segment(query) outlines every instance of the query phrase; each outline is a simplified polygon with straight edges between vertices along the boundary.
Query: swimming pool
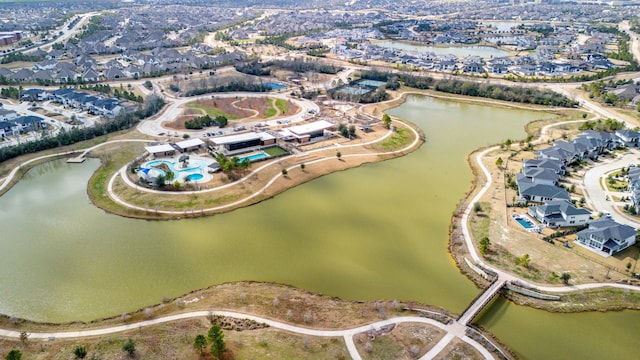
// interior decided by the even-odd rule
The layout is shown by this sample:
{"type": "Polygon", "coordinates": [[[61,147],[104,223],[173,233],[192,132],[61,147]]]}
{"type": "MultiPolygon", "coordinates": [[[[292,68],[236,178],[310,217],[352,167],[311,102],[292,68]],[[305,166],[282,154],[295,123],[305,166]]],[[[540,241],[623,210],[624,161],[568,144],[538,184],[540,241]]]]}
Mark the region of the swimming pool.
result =
{"type": "Polygon", "coordinates": [[[193,158],[193,157],[184,163],[185,168],[181,162],[165,159],[161,159],[149,161],[140,166],[140,170],[148,176],[166,176],[166,172],[158,167],[164,163],[174,175],[174,180],[183,182],[187,179],[193,182],[204,179],[206,177],[202,174],[205,173],[209,162],[203,159],[193,158]]]}
{"type": "Polygon", "coordinates": [[[196,181],[201,180],[205,177],[201,174],[193,173],[195,174],[189,174],[186,178],[190,180],[191,181],[196,181]]]}
{"type": "Polygon", "coordinates": [[[530,222],[529,220],[521,218],[515,218],[515,219],[522,227],[526,229],[530,229],[534,228],[535,225],[530,222]]]}
{"type": "Polygon", "coordinates": [[[239,158],[237,162],[241,162],[245,160],[243,159],[247,159],[251,162],[266,158],[270,156],[265,153],[259,153],[248,156],[239,158]]]}

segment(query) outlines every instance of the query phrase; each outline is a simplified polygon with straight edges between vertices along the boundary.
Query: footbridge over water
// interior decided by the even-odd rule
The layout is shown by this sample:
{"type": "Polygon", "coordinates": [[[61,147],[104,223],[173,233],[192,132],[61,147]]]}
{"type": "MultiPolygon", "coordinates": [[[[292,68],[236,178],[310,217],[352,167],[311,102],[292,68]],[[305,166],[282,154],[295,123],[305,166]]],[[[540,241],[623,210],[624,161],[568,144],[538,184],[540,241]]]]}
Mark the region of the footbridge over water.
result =
{"type": "Polygon", "coordinates": [[[458,320],[458,323],[465,326],[484,308],[507,283],[507,279],[498,276],[491,285],[472,302],[462,314],[458,320]]]}

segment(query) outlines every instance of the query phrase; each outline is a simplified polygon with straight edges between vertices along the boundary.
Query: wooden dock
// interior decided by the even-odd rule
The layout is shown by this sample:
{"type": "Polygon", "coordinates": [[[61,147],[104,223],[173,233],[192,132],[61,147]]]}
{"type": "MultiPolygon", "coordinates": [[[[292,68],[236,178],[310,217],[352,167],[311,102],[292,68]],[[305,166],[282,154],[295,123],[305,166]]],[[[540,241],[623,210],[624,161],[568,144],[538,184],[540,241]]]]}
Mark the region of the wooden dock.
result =
{"type": "Polygon", "coordinates": [[[85,161],[85,157],[83,156],[78,156],[80,157],[76,157],[67,159],[67,163],[83,163],[85,161]]]}

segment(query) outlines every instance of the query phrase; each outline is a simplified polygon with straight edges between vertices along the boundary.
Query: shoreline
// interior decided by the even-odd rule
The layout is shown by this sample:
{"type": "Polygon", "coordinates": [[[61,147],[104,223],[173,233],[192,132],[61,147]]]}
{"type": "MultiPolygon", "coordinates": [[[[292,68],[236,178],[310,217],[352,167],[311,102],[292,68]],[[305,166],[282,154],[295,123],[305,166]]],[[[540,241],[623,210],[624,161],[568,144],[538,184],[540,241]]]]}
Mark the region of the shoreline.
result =
{"type": "MultiPolygon", "coordinates": [[[[456,244],[454,237],[454,231],[460,222],[456,220],[456,216],[477,190],[479,185],[482,185],[481,176],[476,164],[471,160],[486,147],[474,151],[467,156],[467,161],[473,174],[473,180],[470,188],[460,200],[450,223],[449,242],[449,252],[460,272],[481,288],[487,284],[477,274],[459,261],[464,254],[464,246],[459,249],[453,249],[460,244],[456,244]]],[[[579,307],[566,307],[571,302],[556,302],[540,301],[508,292],[507,294],[502,294],[505,298],[519,305],[531,307],[551,312],[565,313],[570,312],[603,311],[636,310],[640,309],[640,303],[636,306],[606,305],[595,305],[589,307],[589,303],[580,302],[579,307]]],[[[82,328],[87,325],[93,325],[114,322],[122,323],[121,317],[117,315],[88,322],[76,321],[61,323],[36,322],[14,319],[1,315],[0,324],[10,322],[17,321],[17,324],[37,328],[41,326],[64,326],[73,325],[76,329],[78,324],[82,328]]],[[[409,95],[432,96],[426,92],[416,91],[400,92],[398,97],[381,103],[362,106],[362,111],[372,111],[376,108],[380,107],[385,110],[403,103],[409,95]]],[[[591,290],[580,290],[567,295],[584,294],[591,296],[606,293],[611,296],[611,289],[605,288],[591,290]]],[[[229,283],[213,285],[203,289],[194,290],[179,297],[180,298],[205,290],[229,285],[229,283]]],[[[132,312],[132,319],[144,315],[145,308],[132,312]]],[[[345,302],[334,297],[329,297],[319,294],[314,294],[331,300],[345,302]]],[[[264,285],[287,286],[261,282],[246,282],[251,284],[255,283],[264,285]]],[[[444,97],[448,101],[460,101],[465,99],[444,97]]],[[[500,104],[492,101],[493,105],[498,106],[510,107],[509,104],[500,104]]],[[[294,187],[316,178],[314,177],[291,186],[294,187]]],[[[623,290],[619,290],[620,296],[627,296],[623,290]]],[[[162,307],[162,303],[151,306],[153,308],[162,307]]],[[[308,294],[312,293],[302,289],[295,289],[308,294]]],[[[475,98],[470,99],[466,98],[467,102],[475,102],[475,98]]],[[[362,304],[362,301],[354,301],[350,303],[362,304]]],[[[424,139],[424,134],[420,133],[420,138],[424,139]]],[[[318,176],[324,176],[333,172],[329,172],[318,176]]],[[[272,194],[272,198],[281,192],[272,194]]],[[[362,166],[364,162],[353,167],[362,166]]],[[[352,167],[347,168],[335,171],[347,170],[352,167]]],[[[259,200],[258,202],[268,199],[269,197],[259,200]]],[[[541,112],[545,109],[536,109],[541,112]]],[[[171,303],[176,299],[170,299],[171,303]]],[[[527,128],[531,127],[529,122],[527,128]]],[[[283,191],[291,188],[287,187],[283,191]]]]}

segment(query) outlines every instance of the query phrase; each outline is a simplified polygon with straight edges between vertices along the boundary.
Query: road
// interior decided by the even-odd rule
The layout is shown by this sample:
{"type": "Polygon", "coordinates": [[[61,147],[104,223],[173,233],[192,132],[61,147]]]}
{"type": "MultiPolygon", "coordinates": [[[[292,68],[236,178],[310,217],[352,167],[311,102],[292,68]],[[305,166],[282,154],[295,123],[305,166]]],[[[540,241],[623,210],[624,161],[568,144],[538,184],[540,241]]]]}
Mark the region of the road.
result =
{"type": "Polygon", "coordinates": [[[620,223],[636,228],[640,228],[640,222],[625,215],[620,209],[625,203],[613,200],[613,195],[620,197],[629,195],[627,194],[613,193],[603,190],[604,183],[608,174],[614,171],[620,170],[622,167],[626,167],[630,164],[640,165],[640,152],[634,149],[628,154],[612,160],[605,160],[605,164],[599,164],[590,168],[584,173],[583,184],[585,198],[596,210],[609,212],[614,220],[620,223]]]}
{"type": "MultiPolygon", "coordinates": [[[[554,293],[566,293],[580,290],[604,288],[614,288],[637,291],[640,290],[638,286],[614,283],[590,283],[567,286],[549,286],[536,284],[520,278],[515,275],[493,266],[483,261],[475,248],[469,227],[469,217],[473,210],[473,205],[481,200],[485,193],[494,185],[491,173],[484,163],[483,158],[487,154],[500,148],[497,146],[485,149],[475,157],[475,161],[480,169],[486,181],[484,185],[480,190],[469,202],[463,213],[461,220],[461,227],[466,247],[473,261],[481,266],[494,272],[498,275],[499,281],[504,280],[512,282],[538,291],[554,293]]],[[[544,140],[547,132],[550,127],[562,124],[563,123],[547,125],[542,129],[540,138],[535,141],[538,143],[544,140]]]]}

